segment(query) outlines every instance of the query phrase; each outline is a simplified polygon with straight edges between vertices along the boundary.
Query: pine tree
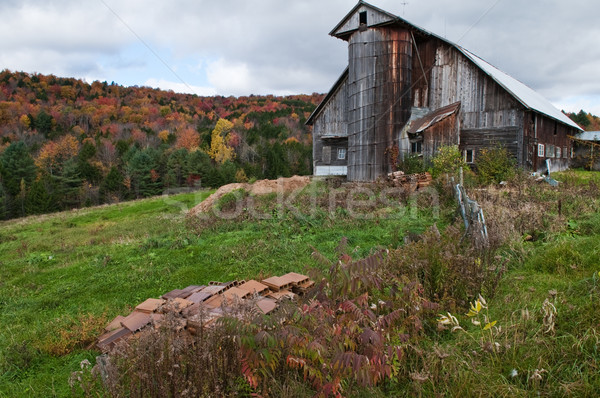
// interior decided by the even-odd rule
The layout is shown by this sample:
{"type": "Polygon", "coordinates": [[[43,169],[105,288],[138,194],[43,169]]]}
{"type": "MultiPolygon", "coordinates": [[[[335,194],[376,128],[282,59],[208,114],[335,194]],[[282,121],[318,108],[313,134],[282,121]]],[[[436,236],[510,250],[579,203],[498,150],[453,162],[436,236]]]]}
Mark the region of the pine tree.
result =
{"type": "Polygon", "coordinates": [[[137,198],[161,194],[161,184],[155,177],[155,171],[158,167],[158,163],[153,155],[155,155],[151,150],[148,149],[135,152],[127,164],[127,171],[131,180],[131,187],[134,194],[137,198]]]}
{"type": "Polygon", "coordinates": [[[106,177],[102,182],[100,186],[100,195],[102,201],[110,201],[110,199],[115,198],[118,200],[122,199],[125,191],[124,178],[120,171],[116,167],[112,166],[110,170],[106,177]]]}
{"type": "Polygon", "coordinates": [[[8,214],[8,198],[6,194],[3,186],[1,182],[0,183],[0,220],[3,220],[7,218],[8,214]]]}
{"type": "Polygon", "coordinates": [[[30,185],[34,180],[36,173],[36,169],[34,161],[30,155],[24,142],[21,141],[16,143],[12,143],[3,153],[1,158],[2,168],[2,178],[5,190],[12,198],[17,198],[21,190],[21,180],[24,180],[26,186],[30,185]]]}
{"type": "Polygon", "coordinates": [[[80,195],[83,181],[77,167],[77,161],[74,159],[70,159],[64,163],[60,175],[53,177],[56,187],[56,192],[55,192],[59,205],[61,209],[69,209],[81,206],[81,200],[80,195]]]}
{"type": "Polygon", "coordinates": [[[38,180],[33,182],[27,194],[25,201],[25,210],[27,214],[45,214],[56,210],[54,199],[50,194],[47,189],[45,180],[38,180]]]}

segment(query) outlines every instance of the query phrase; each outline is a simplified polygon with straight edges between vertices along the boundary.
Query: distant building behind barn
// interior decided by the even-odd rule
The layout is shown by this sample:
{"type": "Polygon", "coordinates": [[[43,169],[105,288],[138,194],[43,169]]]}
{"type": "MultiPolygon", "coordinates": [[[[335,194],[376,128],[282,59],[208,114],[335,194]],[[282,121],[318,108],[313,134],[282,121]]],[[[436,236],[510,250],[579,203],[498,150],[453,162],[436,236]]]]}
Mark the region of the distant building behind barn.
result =
{"type": "Polygon", "coordinates": [[[467,162],[476,164],[479,150],[497,145],[506,146],[521,167],[532,170],[545,170],[548,157],[554,170],[568,168],[572,154],[570,136],[582,131],[577,125],[539,94],[465,49],[363,1],[359,2],[329,34],[348,42],[349,64],[322,102],[308,119],[307,124],[313,125],[313,158],[315,175],[346,175],[349,181],[371,181],[393,170],[394,152],[402,157],[412,153],[430,159],[441,145],[458,145],[467,162]]]}

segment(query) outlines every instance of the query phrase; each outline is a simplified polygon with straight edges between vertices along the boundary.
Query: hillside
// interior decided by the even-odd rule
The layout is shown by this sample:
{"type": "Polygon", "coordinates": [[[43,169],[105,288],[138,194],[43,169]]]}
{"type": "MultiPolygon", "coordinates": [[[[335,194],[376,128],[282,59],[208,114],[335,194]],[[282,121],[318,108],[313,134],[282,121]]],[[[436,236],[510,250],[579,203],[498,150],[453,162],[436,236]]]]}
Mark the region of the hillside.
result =
{"type": "Polygon", "coordinates": [[[217,187],[226,183],[311,173],[312,142],[310,131],[303,123],[321,99],[321,95],[226,97],[202,97],[143,87],[127,87],[96,81],[90,84],[78,79],[3,70],[0,75],[0,219],[133,199],[159,194],[165,190],[185,186],[217,187]]]}

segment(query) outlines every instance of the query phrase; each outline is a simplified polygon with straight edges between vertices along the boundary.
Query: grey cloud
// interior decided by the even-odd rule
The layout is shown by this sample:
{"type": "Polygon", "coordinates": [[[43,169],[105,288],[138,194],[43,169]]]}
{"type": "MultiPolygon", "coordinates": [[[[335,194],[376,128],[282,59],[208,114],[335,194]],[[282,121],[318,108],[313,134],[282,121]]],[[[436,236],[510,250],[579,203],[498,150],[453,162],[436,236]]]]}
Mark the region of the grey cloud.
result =
{"type": "MultiPolygon", "coordinates": [[[[138,41],[137,35],[153,48],[168,49],[175,58],[209,62],[219,59],[232,65],[246,64],[250,81],[245,88],[255,92],[323,92],[329,89],[346,65],[346,43],[327,35],[355,4],[356,0],[302,0],[290,2],[278,0],[177,0],[169,1],[147,0],[104,0],[89,2],[70,0],[26,0],[22,1],[5,1],[0,5],[3,15],[13,15],[0,28],[0,34],[15,38],[0,50],[0,61],[19,51],[53,50],[75,64],[80,56],[81,66],[70,69],[94,70],[94,54],[124,59],[127,47],[138,41]],[[42,10],[50,21],[40,21],[41,26],[33,26],[23,13],[23,9],[42,10]]],[[[514,0],[408,0],[406,7],[396,0],[372,0],[374,5],[401,16],[418,25],[463,46],[552,99],[600,92],[599,81],[596,71],[600,61],[600,29],[596,27],[595,2],[591,0],[574,0],[567,2],[556,0],[533,0],[525,2],[514,0]]],[[[61,67],[55,74],[67,69],[53,57],[39,60],[47,65],[61,67]]],[[[33,56],[23,67],[32,67],[33,56]]],[[[172,75],[155,78],[175,80],[172,75]]]]}

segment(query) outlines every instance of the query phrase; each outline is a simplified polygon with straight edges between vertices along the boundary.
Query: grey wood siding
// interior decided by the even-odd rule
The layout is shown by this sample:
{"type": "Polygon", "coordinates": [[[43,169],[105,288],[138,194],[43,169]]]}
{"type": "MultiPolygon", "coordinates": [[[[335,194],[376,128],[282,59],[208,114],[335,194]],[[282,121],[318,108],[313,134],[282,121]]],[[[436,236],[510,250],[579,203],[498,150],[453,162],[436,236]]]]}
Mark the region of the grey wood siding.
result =
{"type": "Polygon", "coordinates": [[[370,7],[366,6],[360,6],[357,11],[350,16],[346,22],[333,33],[336,35],[342,35],[351,31],[359,29],[360,25],[360,12],[367,12],[367,26],[371,26],[378,25],[383,23],[392,21],[393,18],[370,7]]]}
{"type": "Polygon", "coordinates": [[[313,169],[318,166],[323,165],[347,165],[347,157],[342,161],[337,161],[337,156],[331,155],[327,163],[323,155],[324,150],[324,146],[329,147],[329,151],[338,147],[343,147],[347,149],[348,145],[347,137],[348,133],[348,122],[347,118],[348,114],[347,78],[337,87],[335,92],[314,119],[313,130],[313,169]],[[334,139],[335,136],[342,139],[334,139]]]}
{"type": "Polygon", "coordinates": [[[452,145],[456,143],[458,139],[457,115],[454,114],[439,122],[424,131],[423,132],[422,150],[423,156],[427,159],[431,159],[435,154],[440,146],[448,145],[452,145]]]}
{"type": "Polygon", "coordinates": [[[379,28],[355,32],[349,40],[348,113],[349,117],[348,142],[348,181],[371,181],[388,172],[390,168],[386,149],[397,143],[398,134],[410,117],[411,100],[410,89],[412,65],[412,45],[409,31],[390,28],[379,28]]]}
{"type": "Polygon", "coordinates": [[[320,137],[324,136],[339,137],[347,137],[348,133],[347,106],[348,99],[347,92],[347,78],[340,85],[337,89],[336,93],[332,96],[328,102],[323,108],[314,122],[314,133],[320,137]]]}
{"type": "Polygon", "coordinates": [[[515,157],[520,165],[524,165],[526,161],[523,134],[525,109],[518,101],[490,77],[462,54],[443,42],[435,48],[435,62],[431,70],[429,89],[429,105],[432,110],[456,101],[461,101],[460,121],[460,140],[454,143],[460,143],[461,149],[473,149],[478,151],[486,147],[492,147],[499,144],[506,146],[515,157]]]}

